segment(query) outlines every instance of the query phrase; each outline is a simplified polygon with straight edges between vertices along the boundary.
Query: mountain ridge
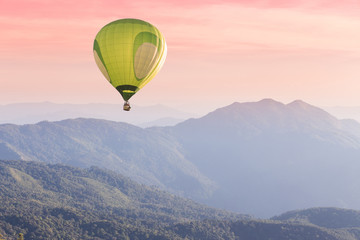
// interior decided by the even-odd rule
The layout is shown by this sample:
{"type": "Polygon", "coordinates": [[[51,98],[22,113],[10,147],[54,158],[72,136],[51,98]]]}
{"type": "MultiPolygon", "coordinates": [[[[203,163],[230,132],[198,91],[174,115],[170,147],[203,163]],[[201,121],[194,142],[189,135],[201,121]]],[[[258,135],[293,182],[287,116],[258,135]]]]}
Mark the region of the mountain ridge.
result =
{"type": "MultiPolygon", "coordinates": [[[[121,175],[109,170],[93,167],[84,169],[58,164],[48,164],[35,162],[0,160],[0,198],[1,202],[0,211],[0,234],[8,239],[16,239],[16,234],[23,233],[25,239],[33,240],[38,239],[82,239],[103,240],[124,239],[177,240],[184,239],[195,240],[200,239],[223,240],[255,239],[300,240],[313,240],[316,235],[318,239],[329,240],[355,240],[360,239],[360,225],[358,221],[349,228],[328,228],[307,222],[302,222],[254,219],[248,216],[229,212],[208,207],[149,186],[141,185],[121,175]]],[[[328,216],[328,221],[341,222],[343,218],[342,213],[349,210],[331,208],[323,211],[323,215],[328,216]],[[338,215],[328,213],[339,213],[338,215]]],[[[354,217],[360,220],[360,213],[354,211],[354,217]]]]}
{"type": "MultiPolygon", "coordinates": [[[[9,155],[20,156],[22,160],[34,160],[53,163],[63,163],[79,167],[106,166],[123,174],[131,176],[139,182],[159,186],[166,189],[177,188],[177,181],[188,182],[187,185],[180,185],[189,189],[193,188],[194,193],[205,194],[208,188],[213,188],[214,184],[208,179],[196,170],[194,166],[183,157],[178,145],[167,136],[162,134],[153,134],[147,130],[130,124],[103,120],[79,118],[54,122],[44,121],[34,125],[30,124],[18,126],[11,124],[0,125],[0,146],[6,144],[17,151],[5,153],[9,155]],[[148,168],[142,168],[145,164],[148,168]],[[194,183],[192,179],[197,179],[194,183]]],[[[177,191],[185,191],[178,188],[177,191]]]]}
{"type": "MultiPolygon", "coordinates": [[[[195,164],[199,170],[219,185],[213,199],[208,199],[206,203],[218,207],[226,205],[230,209],[243,212],[247,209],[257,209],[255,215],[263,215],[256,206],[265,206],[269,203],[264,199],[269,199],[273,207],[285,210],[285,206],[290,209],[314,207],[307,198],[315,200],[318,206],[319,200],[323,205],[338,206],[347,206],[342,204],[351,204],[352,208],[360,208],[355,202],[354,198],[350,197],[352,189],[358,189],[357,178],[355,169],[360,170],[360,137],[358,124],[348,125],[346,121],[339,120],[319,108],[313,106],[300,101],[296,101],[286,105],[269,99],[253,103],[234,103],[224,108],[218,109],[201,118],[187,120],[171,128],[167,128],[179,141],[187,151],[185,157],[195,164]],[[335,191],[325,184],[332,185],[337,187],[335,191]],[[328,199],[319,195],[322,190],[328,199]],[[234,183],[238,185],[232,188],[227,186],[234,183]],[[242,201],[243,207],[239,208],[238,201],[242,201]],[[248,187],[245,183],[252,183],[248,187]]],[[[268,216],[276,212],[268,213],[264,216],[268,216]]]]}
{"type": "Polygon", "coordinates": [[[320,205],[360,209],[357,199],[360,195],[355,189],[359,189],[360,153],[360,124],[350,121],[339,120],[319,108],[298,100],[288,104],[284,104],[270,99],[266,99],[256,103],[235,103],[216,110],[202,117],[190,119],[171,127],[153,127],[144,129],[123,123],[90,119],[75,119],[57,122],[44,122],[32,125],[0,125],[0,156],[20,157],[26,160],[36,160],[48,162],[59,162],[85,167],[93,165],[110,168],[143,183],[154,185],[212,206],[262,217],[268,217],[288,210],[307,208],[320,205]]]}
{"type": "Polygon", "coordinates": [[[165,192],[155,188],[142,185],[112,171],[94,167],[83,169],[57,164],[46,164],[37,162],[11,161],[0,160],[0,198],[1,202],[0,211],[0,233],[5,234],[11,239],[12,234],[22,232],[27,239],[125,239],[125,235],[133,239],[144,239],[147,235],[153,239],[180,239],[165,228],[169,225],[189,221],[200,221],[204,219],[233,220],[249,219],[248,216],[236,214],[208,207],[180,197],[165,192]]]}
{"type": "Polygon", "coordinates": [[[360,227],[360,211],[358,210],[327,207],[320,208],[314,208],[299,210],[295,210],[281,214],[281,215],[270,218],[273,220],[288,221],[306,223],[313,224],[322,227],[333,229],[349,228],[360,227]]]}

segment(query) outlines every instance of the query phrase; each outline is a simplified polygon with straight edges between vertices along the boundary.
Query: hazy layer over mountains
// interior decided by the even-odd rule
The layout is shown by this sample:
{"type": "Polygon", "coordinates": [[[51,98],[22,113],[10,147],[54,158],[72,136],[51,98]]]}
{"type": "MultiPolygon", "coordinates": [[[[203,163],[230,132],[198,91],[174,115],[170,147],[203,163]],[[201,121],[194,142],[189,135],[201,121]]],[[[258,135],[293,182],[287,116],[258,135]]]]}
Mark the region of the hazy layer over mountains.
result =
{"type": "MultiPolygon", "coordinates": [[[[0,105],[0,124],[4,123],[25,124],[33,124],[42,121],[57,121],[75,118],[92,118],[115,121],[124,122],[142,127],[163,126],[172,126],[191,117],[199,117],[206,114],[208,109],[198,109],[195,111],[188,108],[184,111],[185,107],[173,108],[162,105],[140,106],[132,105],[133,110],[129,112],[121,111],[122,107],[122,103],[116,104],[93,103],[85,104],[62,104],[47,102],[41,102],[37,103],[16,103],[4,105],[0,105]]],[[[353,119],[360,122],[360,107],[332,106],[320,107],[340,119],[353,119]]]]}
{"type": "Polygon", "coordinates": [[[67,164],[84,167],[93,165],[112,169],[140,182],[161,187],[213,206],[256,216],[269,217],[290,210],[321,206],[330,206],[360,209],[360,145],[360,124],[351,120],[339,120],[322,110],[301,101],[295,101],[286,105],[269,99],[253,103],[236,103],[216,110],[199,119],[190,119],[172,127],[141,128],[123,123],[90,119],[78,119],[55,122],[42,122],[37,124],[20,126],[9,124],[0,125],[0,158],[31,160],[67,164]]]}
{"type": "Polygon", "coordinates": [[[47,102],[42,103],[20,103],[4,105],[0,105],[0,123],[31,124],[46,120],[49,121],[56,121],[73,118],[93,118],[125,122],[143,127],[156,126],[164,126],[173,125],[191,117],[197,116],[197,114],[185,112],[161,105],[157,105],[144,107],[134,105],[132,111],[124,113],[122,104],[103,104],[99,103],[85,104],[59,104],[47,102]]]}

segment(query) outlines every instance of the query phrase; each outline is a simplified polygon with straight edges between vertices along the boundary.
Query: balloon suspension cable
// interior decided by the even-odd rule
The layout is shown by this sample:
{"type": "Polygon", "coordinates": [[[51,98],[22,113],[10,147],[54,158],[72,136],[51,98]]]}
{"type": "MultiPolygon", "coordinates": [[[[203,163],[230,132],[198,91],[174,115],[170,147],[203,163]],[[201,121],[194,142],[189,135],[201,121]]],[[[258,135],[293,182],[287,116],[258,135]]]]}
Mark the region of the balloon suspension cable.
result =
{"type": "Polygon", "coordinates": [[[129,102],[127,101],[124,102],[123,110],[126,111],[130,111],[131,107],[129,102]]]}

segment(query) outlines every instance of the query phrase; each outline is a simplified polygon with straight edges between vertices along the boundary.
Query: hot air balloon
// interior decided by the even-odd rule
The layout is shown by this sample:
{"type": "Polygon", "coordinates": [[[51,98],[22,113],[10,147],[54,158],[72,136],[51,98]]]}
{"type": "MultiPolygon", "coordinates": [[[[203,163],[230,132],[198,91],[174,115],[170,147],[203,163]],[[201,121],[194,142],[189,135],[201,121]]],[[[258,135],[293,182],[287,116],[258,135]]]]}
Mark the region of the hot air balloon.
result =
{"type": "Polygon", "coordinates": [[[159,30],[148,22],[136,19],[121,19],[112,22],[104,26],[97,34],[94,41],[93,50],[95,60],[98,67],[107,80],[115,87],[122,96],[124,100],[124,110],[129,111],[130,109],[129,99],[152,79],[159,71],[165,61],[167,50],[165,39],[159,30]]]}

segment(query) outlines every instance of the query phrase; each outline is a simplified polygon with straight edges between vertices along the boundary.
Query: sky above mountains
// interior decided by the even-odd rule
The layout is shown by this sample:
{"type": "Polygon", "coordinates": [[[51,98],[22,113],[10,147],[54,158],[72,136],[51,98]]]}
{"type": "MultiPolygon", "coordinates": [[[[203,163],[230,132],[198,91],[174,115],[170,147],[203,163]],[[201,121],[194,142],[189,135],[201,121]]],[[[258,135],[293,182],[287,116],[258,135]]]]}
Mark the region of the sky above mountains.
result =
{"type": "Polygon", "coordinates": [[[137,105],[148,105],[160,103],[174,107],[210,108],[209,110],[234,102],[255,101],[265,98],[273,98],[283,102],[289,102],[299,99],[321,106],[360,106],[359,84],[360,74],[359,68],[360,62],[360,2],[355,0],[335,1],[284,0],[226,1],[211,0],[205,1],[167,1],[163,0],[147,1],[106,1],[96,0],[88,1],[1,0],[0,5],[0,26],[2,30],[0,41],[0,104],[47,101],[62,103],[122,103],[122,98],[105,79],[97,68],[93,58],[92,48],[94,37],[101,27],[114,20],[122,18],[137,18],[145,20],[157,26],[164,35],[168,46],[168,57],[158,76],[130,100],[137,105]]]}

